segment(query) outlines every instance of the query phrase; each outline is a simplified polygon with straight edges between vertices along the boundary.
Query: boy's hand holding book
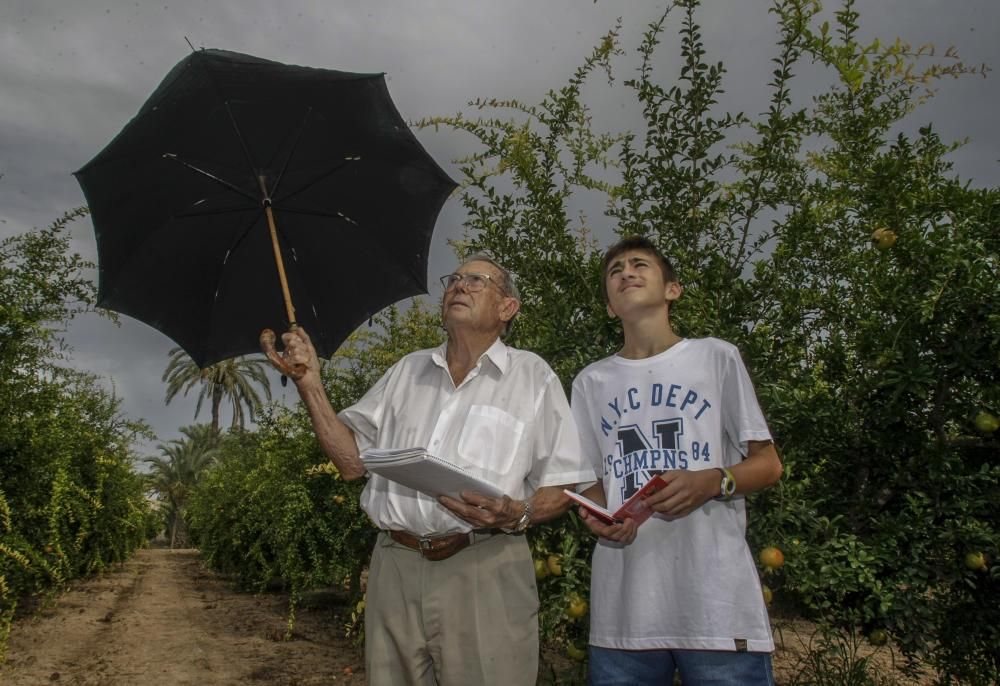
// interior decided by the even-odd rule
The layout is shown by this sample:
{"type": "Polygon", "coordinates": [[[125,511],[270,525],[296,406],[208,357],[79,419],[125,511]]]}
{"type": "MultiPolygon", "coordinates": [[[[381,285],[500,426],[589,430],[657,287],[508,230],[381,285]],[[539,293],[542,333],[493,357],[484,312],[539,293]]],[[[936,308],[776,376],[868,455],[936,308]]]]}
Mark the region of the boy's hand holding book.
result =
{"type": "Polygon", "coordinates": [[[579,508],[580,517],[589,530],[599,537],[613,542],[627,545],[633,542],[637,534],[639,524],[634,519],[628,518],[622,521],[610,523],[590,511],[582,505],[579,508]]]}
{"type": "Polygon", "coordinates": [[[648,519],[654,512],[645,500],[664,488],[666,483],[659,475],[655,475],[638,491],[634,494],[614,513],[609,512],[602,503],[606,503],[602,485],[599,482],[580,495],[568,490],[564,491],[569,497],[580,504],[579,513],[586,526],[596,535],[612,541],[627,544],[634,541],[638,526],[648,519]]]}

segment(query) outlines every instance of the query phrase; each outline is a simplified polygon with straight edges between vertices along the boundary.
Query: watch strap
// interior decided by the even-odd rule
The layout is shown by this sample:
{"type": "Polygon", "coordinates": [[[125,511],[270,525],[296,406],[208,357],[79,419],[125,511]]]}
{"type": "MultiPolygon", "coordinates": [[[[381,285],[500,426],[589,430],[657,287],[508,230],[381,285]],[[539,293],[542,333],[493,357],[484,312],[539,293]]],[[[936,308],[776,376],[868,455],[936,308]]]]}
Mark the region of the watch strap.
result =
{"type": "Polygon", "coordinates": [[[714,499],[719,500],[727,501],[731,499],[735,493],[736,487],[736,482],[732,473],[728,468],[722,467],[716,467],[715,469],[720,472],[721,476],[720,487],[720,494],[714,499]]]}
{"type": "Polygon", "coordinates": [[[531,503],[528,499],[524,499],[524,509],[522,514],[513,527],[507,528],[502,528],[501,530],[509,534],[521,533],[527,529],[531,523],[532,509],[531,503]]]}

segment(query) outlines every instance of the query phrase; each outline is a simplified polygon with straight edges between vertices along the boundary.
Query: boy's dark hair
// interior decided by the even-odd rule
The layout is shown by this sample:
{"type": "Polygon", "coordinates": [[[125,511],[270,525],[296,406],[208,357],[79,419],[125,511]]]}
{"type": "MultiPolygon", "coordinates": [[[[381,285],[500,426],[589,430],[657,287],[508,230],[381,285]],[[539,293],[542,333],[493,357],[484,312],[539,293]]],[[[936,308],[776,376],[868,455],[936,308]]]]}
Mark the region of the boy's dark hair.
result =
{"type": "Polygon", "coordinates": [[[601,289],[606,305],[609,301],[607,287],[607,271],[610,264],[617,256],[629,251],[639,251],[651,255],[659,266],[665,283],[675,282],[678,280],[673,266],[652,241],[644,236],[632,235],[623,238],[607,249],[602,261],[602,268],[601,289]]]}

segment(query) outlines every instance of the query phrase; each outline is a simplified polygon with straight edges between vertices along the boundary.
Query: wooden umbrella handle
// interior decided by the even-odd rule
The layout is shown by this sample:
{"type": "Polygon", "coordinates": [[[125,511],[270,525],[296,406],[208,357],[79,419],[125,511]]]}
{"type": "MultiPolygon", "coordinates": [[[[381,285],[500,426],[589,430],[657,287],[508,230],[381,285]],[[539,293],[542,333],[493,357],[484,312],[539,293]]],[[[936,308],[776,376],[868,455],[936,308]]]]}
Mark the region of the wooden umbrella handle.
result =
{"type": "Polygon", "coordinates": [[[276,350],[275,346],[277,338],[275,333],[270,329],[264,329],[259,336],[260,347],[273,366],[279,370],[282,374],[295,380],[301,379],[305,374],[308,368],[303,364],[290,364],[284,359],[280,355],[276,350]]]}

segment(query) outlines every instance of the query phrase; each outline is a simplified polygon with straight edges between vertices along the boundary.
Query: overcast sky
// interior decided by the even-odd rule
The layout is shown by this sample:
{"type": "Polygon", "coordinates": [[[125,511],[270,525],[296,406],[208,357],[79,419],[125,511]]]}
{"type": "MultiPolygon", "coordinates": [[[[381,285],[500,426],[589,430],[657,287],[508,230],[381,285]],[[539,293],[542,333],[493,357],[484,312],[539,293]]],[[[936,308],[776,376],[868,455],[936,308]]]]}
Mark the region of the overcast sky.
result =
{"type": "MultiPolygon", "coordinates": [[[[48,224],[67,210],[85,203],[72,174],[103,148],[136,112],[171,67],[190,52],[185,37],[197,47],[222,48],[287,63],[358,72],[385,72],[396,107],[408,120],[455,113],[476,97],[516,98],[532,103],[561,85],[620,15],[623,19],[622,44],[628,55],[617,62],[623,76],[636,62],[635,49],[647,24],[661,14],[664,2],[565,0],[322,0],[2,0],[0,14],[0,238],[48,224]]],[[[129,415],[147,420],[164,441],[178,436],[178,427],[194,421],[195,396],[177,398],[166,408],[161,377],[172,342],[157,331],[124,316],[120,327],[93,314],[76,320],[67,334],[74,366],[99,374],[119,394],[129,415]]],[[[996,0],[866,0],[857,3],[864,36],[957,47],[964,61],[1000,68],[1000,3],[996,0]]],[[[709,59],[724,61],[728,71],[724,107],[754,114],[764,109],[776,33],[767,0],[706,0],[700,15],[709,59]]],[[[931,121],[947,141],[969,136],[973,142],[953,155],[958,173],[976,186],[1000,186],[1000,133],[997,126],[1000,71],[987,77],[942,82],[939,95],[914,115],[914,125],[931,121]]],[[[453,258],[445,239],[460,237],[464,215],[454,196],[441,213],[432,243],[430,280],[451,269],[453,258]]],[[[460,177],[452,160],[475,149],[467,136],[443,131],[416,133],[427,149],[456,180],[460,177]]],[[[585,92],[602,121],[613,122],[626,101],[622,91],[604,87],[599,79],[585,92]]],[[[87,258],[97,258],[89,219],[73,226],[74,247],[87,258]]],[[[679,53],[672,42],[656,53],[660,74],[672,74],[679,53]]],[[[608,235],[608,221],[597,214],[589,222],[608,235]]],[[[273,384],[276,397],[294,400],[294,392],[273,384]]]]}

